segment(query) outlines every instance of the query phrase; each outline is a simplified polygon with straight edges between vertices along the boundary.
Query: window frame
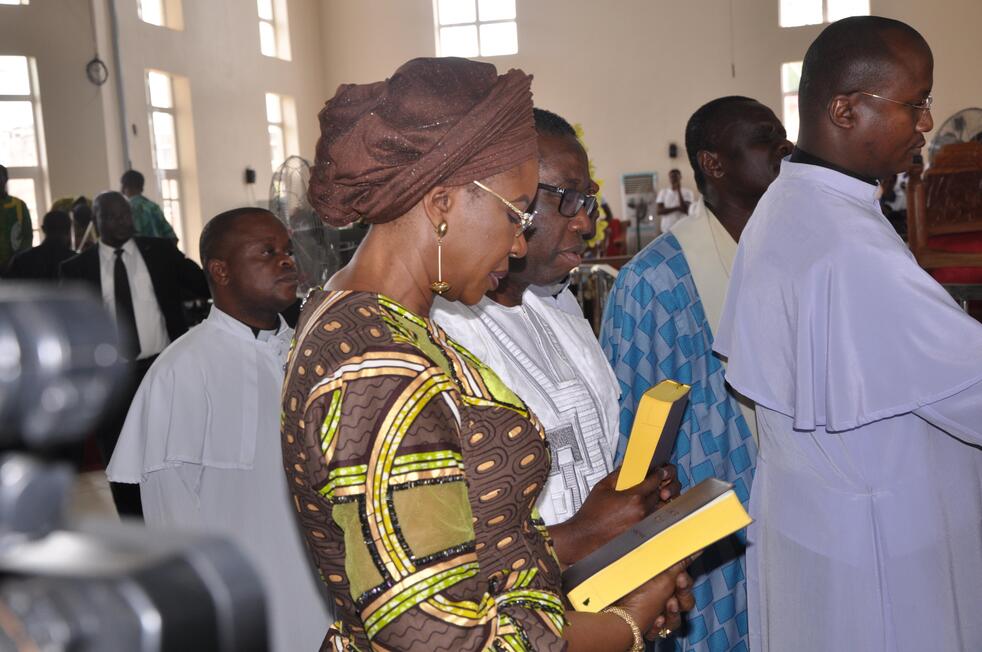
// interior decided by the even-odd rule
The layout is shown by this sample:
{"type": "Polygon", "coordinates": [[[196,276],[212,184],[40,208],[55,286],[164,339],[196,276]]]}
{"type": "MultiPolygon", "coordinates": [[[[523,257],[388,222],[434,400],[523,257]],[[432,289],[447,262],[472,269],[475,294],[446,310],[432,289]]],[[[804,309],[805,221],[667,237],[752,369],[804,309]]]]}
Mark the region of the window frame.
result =
{"type": "Polygon", "coordinates": [[[179,31],[183,30],[183,12],[181,4],[182,0],[151,0],[160,4],[160,9],[161,23],[153,22],[144,17],[144,3],[148,0],[136,0],[137,4],[137,12],[139,20],[145,24],[169,29],[179,31]]]}
{"type": "Polygon", "coordinates": [[[166,71],[151,68],[144,71],[147,112],[150,138],[151,161],[160,196],[160,205],[165,218],[174,230],[179,241],[183,242],[184,222],[186,211],[185,199],[186,195],[182,175],[180,138],[179,132],[178,108],[175,91],[174,76],[166,71]],[[173,125],[174,169],[162,168],[158,161],[159,156],[156,133],[154,127],[154,116],[157,113],[170,115],[173,125]],[[167,78],[171,100],[169,108],[153,104],[150,89],[150,74],[158,74],[167,78]]]}
{"type": "Polygon", "coordinates": [[[518,24],[518,0],[514,0],[515,6],[514,17],[505,19],[482,20],[480,14],[480,0],[454,0],[458,2],[471,2],[474,9],[474,21],[468,22],[444,22],[440,16],[439,0],[433,0],[434,30],[437,56],[461,56],[487,58],[516,55],[519,51],[517,22],[518,24]],[[501,25],[514,24],[515,34],[515,51],[490,54],[486,54],[482,46],[482,39],[481,35],[483,26],[501,25]],[[474,26],[476,52],[470,54],[444,53],[442,31],[445,28],[474,26]]]}
{"type": "Polygon", "coordinates": [[[793,121],[789,119],[788,112],[788,100],[793,97],[796,110],[798,110],[798,99],[802,61],[782,62],[780,69],[780,76],[782,99],[781,103],[782,111],[782,121],[787,132],[787,138],[792,142],[796,142],[799,134],[800,122],[800,112],[795,115],[793,121]],[[785,83],[786,75],[786,70],[788,66],[797,66],[797,73],[799,81],[799,85],[790,90],[785,83]]]}
{"type": "Polygon", "coordinates": [[[266,116],[267,135],[269,139],[271,169],[274,173],[287,158],[298,155],[299,151],[297,132],[296,107],[293,98],[288,95],[271,92],[266,92],[264,96],[264,109],[266,116]],[[271,131],[274,127],[279,129],[282,141],[283,159],[278,161],[274,157],[271,131]],[[276,98],[279,110],[279,120],[273,120],[269,111],[270,98],[276,98]]]}
{"type": "MultiPolygon", "coordinates": [[[[778,0],[779,20],[779,27],[784,28],[790,28],[829,24],[834,21],[830,20],[829,15],[829,6],[830,0],[808,0],[815,3],[821,3],[821,21],[814,23],[810,22],[789,24],[785,26],[783,18],[783,8],[784,4],[783,0],[778,0]]],[[[865,0],[866,4],[866,13],[849,14],[851,16],[871,15],[870,0],[865,0]]],[[[800,2],[803,0],[794,0],[800,2]]]]}
{"type": "Polygon", "coordinates": [[[292,61],[292,55],[289,34],[289,24],[286,0],[268,0],[272,14],[271,18],[264,17],[260,11],[260,6],[263,0],[256,0],[257,17],[259,22],[260,53],[266,57],[288,61],[292,61]],[[263,25],[267,25],[272,29],[274,53],[263,52],[263,25]]]}
{"type": "Polygon", "coordinates": [[[34,206],[30,206],[33,232],[32,237],[34,246],[39,244],[41,219],[46,211],[45,207],[52,205],[48,183],[48,170],[42,113],[36,59],[30,56],[15,54],[3,54],[7,56],[18,57],[27,61],[28,85],[28,94],[0,94],[0,102],[30,102],[33,121],[36,166],[15,166],[7,164],[8,181],[25,179],[33,182],[34,190],[34,206]]]}

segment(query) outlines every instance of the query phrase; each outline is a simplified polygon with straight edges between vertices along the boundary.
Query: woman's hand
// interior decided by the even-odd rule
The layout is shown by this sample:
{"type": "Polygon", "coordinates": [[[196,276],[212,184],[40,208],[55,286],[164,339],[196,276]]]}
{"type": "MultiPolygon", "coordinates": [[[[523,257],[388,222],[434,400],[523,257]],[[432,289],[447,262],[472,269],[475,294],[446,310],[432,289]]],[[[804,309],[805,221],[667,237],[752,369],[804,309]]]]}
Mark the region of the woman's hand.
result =
{"type": "Polygon", "coordinates": [[[581,559],[638,522],[653,511],[679,494],[680,486],[674,465],[669,464],[658,469],[635,487],[619,492],[615,488],[620,468],[615,470],[594,486],[581,507],[569,520],[549,528],[560,563],[570,565],[581,559]]]}

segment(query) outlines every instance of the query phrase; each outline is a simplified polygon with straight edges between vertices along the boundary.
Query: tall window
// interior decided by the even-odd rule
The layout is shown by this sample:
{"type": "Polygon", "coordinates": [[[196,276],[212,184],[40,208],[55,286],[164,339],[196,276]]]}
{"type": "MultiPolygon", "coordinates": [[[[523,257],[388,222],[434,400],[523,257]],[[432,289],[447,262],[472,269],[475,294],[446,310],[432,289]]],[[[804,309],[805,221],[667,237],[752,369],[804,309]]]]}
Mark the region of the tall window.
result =
{"type": "Polygon", "coordinates": [[[802,67],[802,61],[781,64],[781,77],[783,101],[783,120],[789,140],[793,142],[797,140],[799,129],[798,93],[802,67]]]}
{"type": "Polygon", "coordinates": [[[263,55],[287,60],[291,59],[288,22],[287,17],[286,0],[257,0],[259,21],[260,49],[263,55]]]}
{"type": "Polygon", "coordinates": [[[437,50],[440,56],[487,57],[514,54],[518,52],[516,13],[516,0],[434,0],[437,29],[437,50]]]}
{"type": "Polygon", "coordinates": [[[163,0],[138,0],[138,14],[141,20],[148,23],[160,26],[165,26],[165,9],[163,0]]]}
{"type": "Polygon", "coordinates": [[[780,27],[791,27],[834,22],[846,17],[870,14],[870,0],[780,0],[780,27]]]}
{"type": "MultiPolygon", "coordinates": [[[[35,228],[39,227],[40,220],[39,207],[48,205],[48,196],[44,160],[43,132],[34,59],[23,56],[0,56],[0,164],[7,167],[9,176],[8,193],[23,200],[30,211],[35,228]]],[[[35,230],[35,242],[39,238],[35,230]]]]}
{"type": "Polygon", "coordinates": [[[29,5],[29,0],[0,0],[0,5],[29,5]]]}
{"type": "Polygon", "coordinates": [[[150,24],[178,30],[183,29],[183,24],[181,0],[137,0],[138,14],[141,20],[150,24]]]}
{"type": "Polygon", "coordinates": [[[287,157],[298,153],[298,141],[296,129],[296,111],[294,102],[291,97],[267,92],[265,96],[268,134],[270,147],[271,161],[271,166],[274,171],[282,164],[287,157]]]}
{"type": "Polygon", "coordinates": [[[179,238],[183,240],[182,201],[173,82],[170,75],[159,71],[149,70],[146,74],[146,81],[150,120],[150,129],[154,170],[160,187],[161,195],[161,207],[165,216],[179,238]]]}

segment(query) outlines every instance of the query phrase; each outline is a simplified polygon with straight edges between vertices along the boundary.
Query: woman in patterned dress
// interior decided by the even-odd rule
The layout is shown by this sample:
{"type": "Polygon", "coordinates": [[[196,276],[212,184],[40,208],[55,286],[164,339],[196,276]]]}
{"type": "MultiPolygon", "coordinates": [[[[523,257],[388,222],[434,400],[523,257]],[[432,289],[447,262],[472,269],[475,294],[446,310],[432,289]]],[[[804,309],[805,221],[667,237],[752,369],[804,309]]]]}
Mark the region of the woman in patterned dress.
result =
{"type": "Polygon", "coordinates": [[[689,580],[681,565],[659,575],[620,602],[616,611],[589,615],[570,611],[560,589],[560,563],[534,506],[549,469],[549,451],[540,425],[528,408],[484,365],[428,319],[433,293],[473,305],[507,273],[509,256],[523,256],[537,180],[537,155],[529,77],[517,69],[499,77],[492,65],[458,59],[414,59],[382,83],[342,86],[320,115],[322,132],[309,195],[322,219],[337,226],[359,219],[372,225],[353,260],[307,300],[302,313],[284,387],[283,447],[285,467],[308,546],[334,600],[338,622],[329,630],[323,650],[639,650],[640,633],[677,623],[677,613],[666,613],[666,602],[690,608],[689,580]]]}

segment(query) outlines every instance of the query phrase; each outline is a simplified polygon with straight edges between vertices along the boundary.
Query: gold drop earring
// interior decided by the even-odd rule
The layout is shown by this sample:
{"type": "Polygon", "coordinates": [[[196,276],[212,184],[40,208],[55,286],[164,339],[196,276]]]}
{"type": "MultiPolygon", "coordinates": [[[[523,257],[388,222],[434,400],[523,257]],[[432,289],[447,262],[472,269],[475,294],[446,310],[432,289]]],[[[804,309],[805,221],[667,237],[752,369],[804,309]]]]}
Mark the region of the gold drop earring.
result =
{"type": "Polygon", "coordinates": [[[448,229],[448,224],[443,220],[435,229],[437,237],[438,278],[437,281],[431,283],[430,286],[431,291],[441,296],[450,289],[450,284],[443,280],[442,275],[442,240],[448,229]]]}

